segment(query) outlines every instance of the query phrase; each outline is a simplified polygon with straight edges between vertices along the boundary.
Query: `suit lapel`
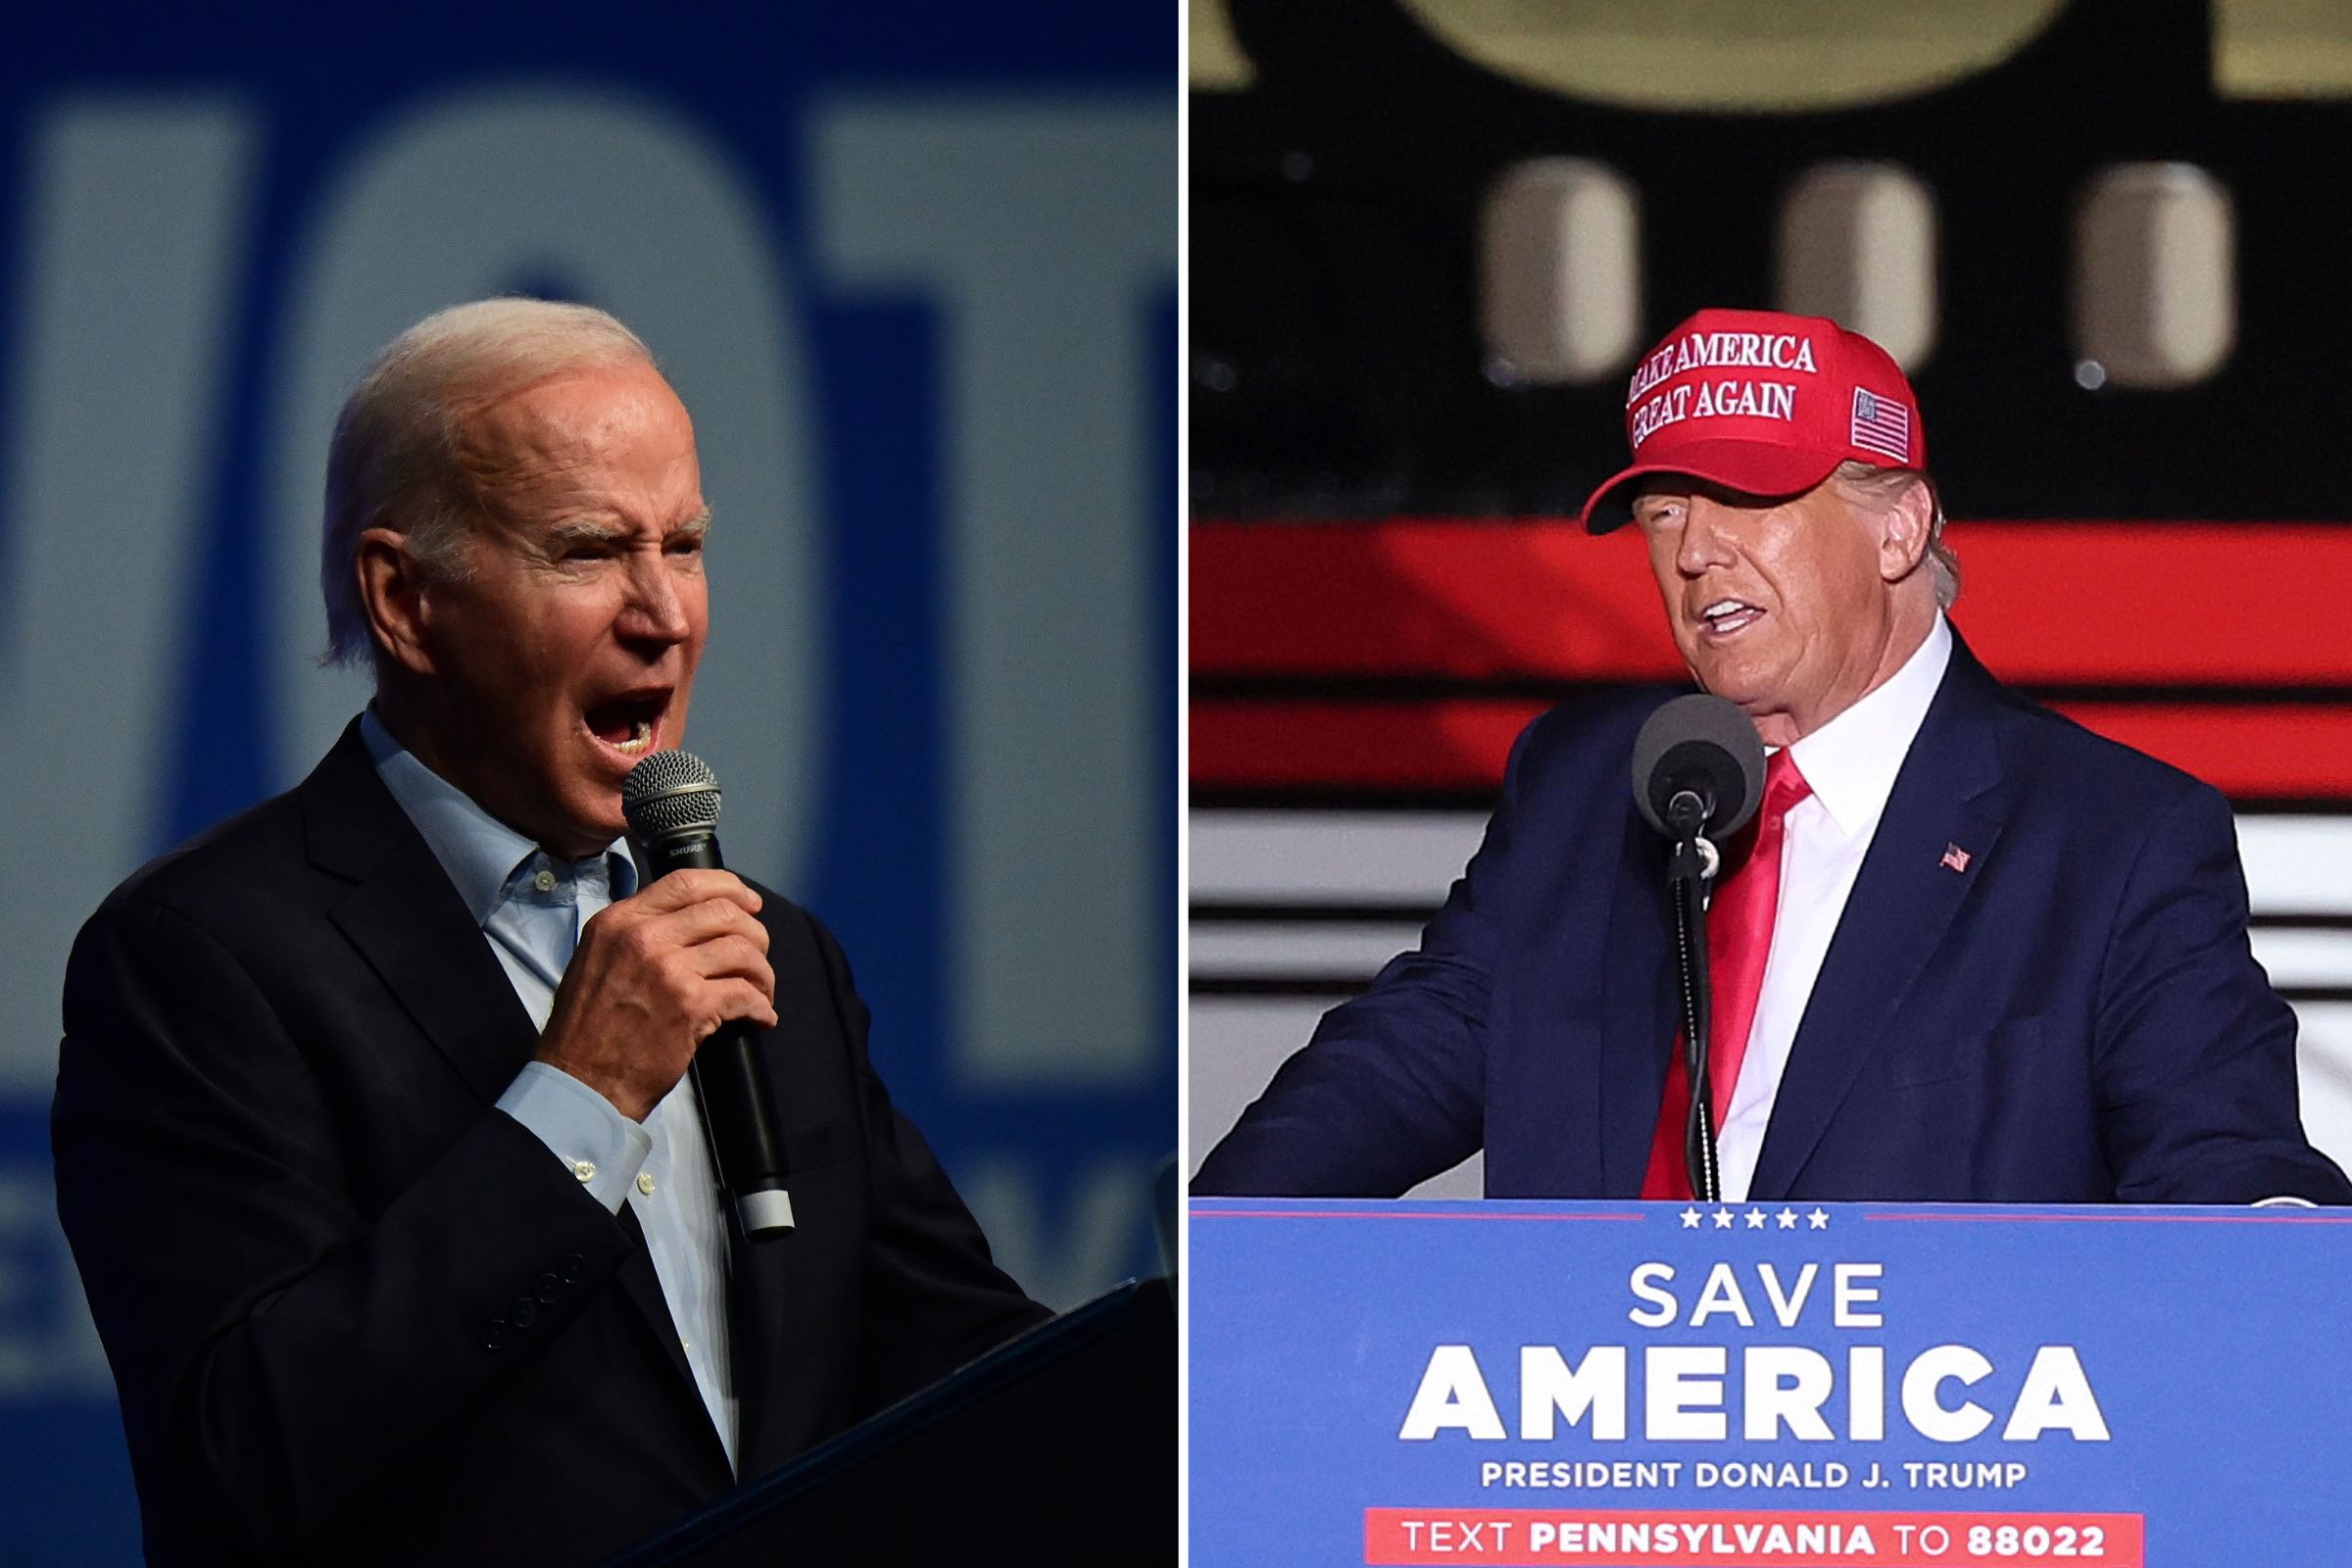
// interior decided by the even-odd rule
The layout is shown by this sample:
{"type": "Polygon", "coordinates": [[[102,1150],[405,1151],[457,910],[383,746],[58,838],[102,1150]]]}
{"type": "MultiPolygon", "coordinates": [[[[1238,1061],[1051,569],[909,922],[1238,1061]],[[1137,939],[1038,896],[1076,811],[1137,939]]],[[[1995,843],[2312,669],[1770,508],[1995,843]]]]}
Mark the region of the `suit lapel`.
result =
{"type": "MultiPolygon", "coordinates": [[[[537,1035],[528,1012],[436,857],[377,775],[355,721],[300,788],[308,852],[318,866],[355,884],[329,911],[329,919],[366,959],[416,1027],[486,1106],[496,1102],[536,1051],[537,1035]]],[[[624,1201],[617,1218],[636,1245],[617,1272],[620,1283],[690,1396],[700,1396],[635,1213],[624,1201]]]]}
{"type": "MultiPolygon", "coordinates": [[[[616,1217],[635,1246],[616,1272],[624,1293],[653,1331],[660,1348],[699,1410],[704,1407],[679,1330],[670,1314],[640,1222],[633,1206],[624,1200],[616,1217]]],[[[707,1415],[701,1425],[710,1433],[715,1462],[723,1467],[727,1459],[707,1415]]]]}
{"type": "MultiPolygon", "coordinates": [[[[746,1479],[773,1469],[786,1455],[769,1456],[771,1399],[787,1303],[794,1299],[787,1277],[797,1239],[791,1234],[755,1244],[744,1232],[736,1214],[732,1196],[722,1187],[716,1189],[727,1246],[727,1306],[729,1370],[737,1402],[737,1474],[746,1479]]],[[[714,1177],[717,1171],[716,1145],[697,1081],[696,1105],[714,1177]]],[[[769,1059],[771,1091],[777,1086],[773,1034],[763,1034],[760,1043],[769,1059]]],[[[786,1152],[787,1170],[797,1169],[789,1147],[786,1152]]]]}
{"type": "MultiPolygon", "coordinates": [[[[814,1361],[841,1343],[839,1322],[822,1320],[817,1304],[826,1293],[800,1288],[809,1250],[824,1244],[822,1235],[794,1233],[755,1243],[746,1239],[730,1211],[732,1331],[740,1407],[742,1475],[764,1474],[807,1446],[810,1436],[795,1420],[807,1413],[793,1398],[794,1392],[822,1387],[828,1381],[814,1361]]],[[[792,1022],[807,1007],[831,1004],[799,992],[805,969],[797,963],[777,963],[777,1009],[788,1028],[763,1032],[760,1039],[776,1106],[815,1107],[836,1103],[839,1096],[821,1081],[812,1054],[783,1049],[792,1022]]],[[[782,1130],[789,1188],[804,1206],[797,1217],[803,1225],[820,1226],[825,1217],[807,1208],[808,1195],[793,1175],[838,1161],[841,1151],[815,1149],[803,1134],[782,1130]]]]}
{"type": "Polygon", "coordinates": [[[376,774],[355,722],[301,788],[308,847],[315,862],[356,884],[329,911],[329,918],[366,959],[419,1030],[484,1102],[495,1101],[532,1054],[536,1041],[529,1015],[439,861],[376,774]]]}
{"type": "Polygon", "coordinates": [[[1943,863],[1947,848],[1962,847],[1973,859],[1990,854],[2006,817],[1993,706],[1996,686],[1955,636],[1950,667],[1901,768],[1816,980],[1780,1086],[1748,1196],[1759,1201],[1785,1198],[1868,1060],[1879,1048],[1978,877],[1943,863]]]}
{"type": "Polygon", "coordinates": [[[424,841],[412,831],[329,916],[363,955],[419,1029],[484,1103],[496,1101],[535,1052],[536,1033],[509,979],[424,841]]]}
{"type": "Polygon", "coordinates": [[[1677,1031],[1678,988],[1674,972],[1671,926],[1664,884],[1665,843],[1629,808],[1610,916],[1603,987],[1603,1030],[1599,1065],[1599,1099],[1603,1193],[1631,1196],[1640,1193],[1664,1090],[1668,1056],[1677,1031]]]}
{"type": "Polygon", "coordinates": [[[786,1353],[785,1324],[794,1295],[788,1288],[796,1238],[789,1235],[753,1244],[729,1216],[730,1249],[729,1300],[731,1342],[730,1352],[739,1403],[739,1471],[746,1478],[762,1474],[780,1464],[789,1452],[771,1451],[791,1442],[788,1434],[780,1440],[775,1425],[781,1357],[786,1353]]]}

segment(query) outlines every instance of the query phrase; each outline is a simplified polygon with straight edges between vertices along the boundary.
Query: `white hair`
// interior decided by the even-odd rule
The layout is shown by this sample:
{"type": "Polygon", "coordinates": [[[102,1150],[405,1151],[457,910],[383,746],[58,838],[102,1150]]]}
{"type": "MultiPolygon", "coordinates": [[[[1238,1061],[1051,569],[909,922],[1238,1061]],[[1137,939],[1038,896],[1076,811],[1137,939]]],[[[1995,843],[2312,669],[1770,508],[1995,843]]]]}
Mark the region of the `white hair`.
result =
{"type": "Polygon", "coordinates": [[[475,514],[476,499],[456,459],[462,422],[467,415],[527,386],[570,370],[614,363],[654,363],[644,343],[614,317],[589,306],[503,296],[445,309],[409,327],[378,354],[343,405],[334,427],[327,462],[319,569],[329,636],[323,662],[353,662],[375,652],[356,576],[357,542],[365,529],[380,525],[404,532],[410,553],[428,569],[452,576],[462,574],[466,532],[475,514]]]}
{"type": "Polygon", "coordinates": [[[1949,610],[1961,590],[1961,570],[1958,559],[1943,538],[1946,515],[1934,480],[1924,470],[1881,466],[1851,460],[1841,463],[1831,476],[1851,493],[1858,492],[1867,504],[1884,507],[1889,504],[1915,481],[1926,486],[1931,508],[1927,561],[1937,606],[1949,610]]]}

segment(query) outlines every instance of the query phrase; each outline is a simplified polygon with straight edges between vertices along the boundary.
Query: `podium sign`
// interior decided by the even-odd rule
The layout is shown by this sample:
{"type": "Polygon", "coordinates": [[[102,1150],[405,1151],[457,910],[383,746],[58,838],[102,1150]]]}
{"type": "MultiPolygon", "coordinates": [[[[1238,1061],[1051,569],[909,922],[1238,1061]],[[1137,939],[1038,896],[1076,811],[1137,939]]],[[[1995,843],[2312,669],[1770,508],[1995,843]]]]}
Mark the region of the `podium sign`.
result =
{"type": "Polygon", "coordinates": [[[2352,1526],[2352,1215],[2299,1209],[1227,1200],[1195,1200],[1190,1230],[1191,1559],[1200,1566],[1266,1563],[1668,1565],[1794,1568],[2338,1561],[2352,1526]]]}

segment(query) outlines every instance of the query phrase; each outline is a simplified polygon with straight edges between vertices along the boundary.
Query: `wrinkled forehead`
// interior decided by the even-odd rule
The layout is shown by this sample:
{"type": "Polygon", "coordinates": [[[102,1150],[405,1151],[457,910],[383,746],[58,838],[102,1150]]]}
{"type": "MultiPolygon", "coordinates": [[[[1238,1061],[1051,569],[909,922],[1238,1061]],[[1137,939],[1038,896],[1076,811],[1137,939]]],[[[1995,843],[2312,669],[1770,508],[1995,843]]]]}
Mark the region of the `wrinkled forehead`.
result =
{"type": "Polygon", "coordinates": [[[651,504],[672,511],[692,496],[692,508],[699,508],[699,468],[691,420],[675,393],[649,364],[597,367],[549,376],[484,400],[461,416],[455,434],[457,465],[484,499],[515,499],[549,487],[580,496],[609,491],[615,503],[651,504]]]}

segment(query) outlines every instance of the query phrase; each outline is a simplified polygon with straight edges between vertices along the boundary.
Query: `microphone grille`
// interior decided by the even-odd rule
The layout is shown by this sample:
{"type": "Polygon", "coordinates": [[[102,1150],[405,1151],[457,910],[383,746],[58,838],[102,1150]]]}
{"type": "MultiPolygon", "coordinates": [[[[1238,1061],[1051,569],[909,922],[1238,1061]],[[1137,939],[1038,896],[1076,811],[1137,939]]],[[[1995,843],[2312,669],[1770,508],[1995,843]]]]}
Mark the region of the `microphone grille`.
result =
{"type": "Polygon", "coordinates": [[[1742,827],[1761,800],[1765,762],[1762,744],[1751,721],[1735,704],[1715,695],[1696,693],[1676,698],[1659,707],[1642,726],[1633,751],[1633,785],[1637,804],[1644,817],[1661,832],[1670,832],[1665,816],[1673,790],[1688,784],[1702,784],[1714,800],[1709,831],[1721,837],[1742,827]]]}
{"type": "Polygon", "coordinates": [[[714,829],[720,811],[720,792],[711,768],[698,758],[681,750],[653,753],[634,765],[622,785],[622,808],[632,834],[640,838],[656,838],[679,831],[714,829]]]}

